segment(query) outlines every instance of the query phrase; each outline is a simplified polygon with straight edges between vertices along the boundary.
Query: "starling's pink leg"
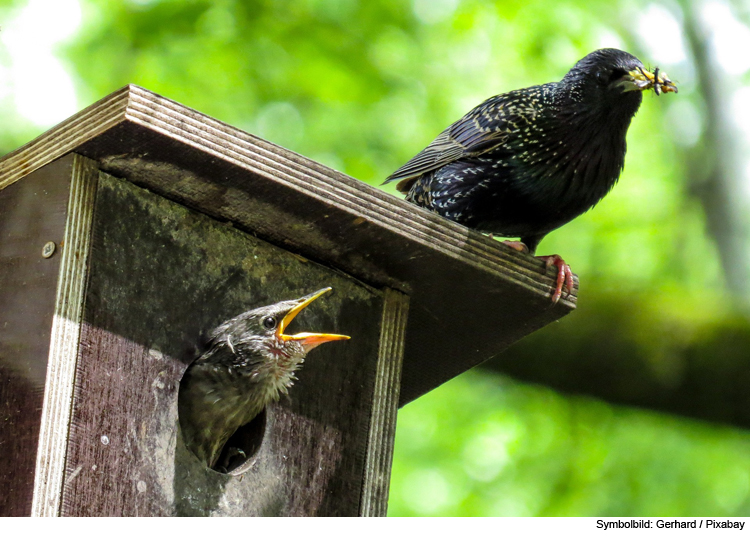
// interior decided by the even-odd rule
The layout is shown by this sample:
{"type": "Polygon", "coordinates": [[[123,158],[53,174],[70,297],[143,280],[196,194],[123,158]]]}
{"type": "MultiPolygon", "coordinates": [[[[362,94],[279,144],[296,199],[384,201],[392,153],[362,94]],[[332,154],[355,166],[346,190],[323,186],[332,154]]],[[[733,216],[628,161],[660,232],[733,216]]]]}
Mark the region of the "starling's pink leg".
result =
{"type": "MultiPolygon", "coordinates": [[[[552,299],[553,304],[557,303],[561,297],[563,286],[567,288],[568,294],[572,293],[573,283],[573,274],[568,264],[558,254],[546,256],[534,256],[543,261],[547,269],[553,265],[557,267],[558,271],[556,288],[553,294],[552,299]]],[[[529,253],[529,249],[523,242],[519,241],[504,240],[502,243],[514,249],[525,253],[529,253]]]]}
{"type": "Polygon", "coordinates": [[[568,264],[557,254],[546,256],[535,256],[544,261],[547,269],[553,265],[558,268],[557,283],[555,291],[552,297],[553,304],[557,303],[562,294],[563,285],[567,288],[568,294],[572,293],[573,283],[573,274],[568,264]]]}

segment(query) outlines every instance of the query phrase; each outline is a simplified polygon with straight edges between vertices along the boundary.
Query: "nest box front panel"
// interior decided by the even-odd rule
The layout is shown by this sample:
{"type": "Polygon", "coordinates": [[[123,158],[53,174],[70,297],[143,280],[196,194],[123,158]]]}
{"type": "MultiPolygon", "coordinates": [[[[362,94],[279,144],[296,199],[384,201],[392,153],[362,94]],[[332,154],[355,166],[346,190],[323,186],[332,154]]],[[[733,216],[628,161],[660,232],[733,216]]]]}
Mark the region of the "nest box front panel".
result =
{"type": "Polygon", "coordinates": [[[366,460],[373,393],[377,371],[384,293],[352,278],[285,251],[220,222],[122,180],[101,173],[96,194],[89,264],[65,471],[62,515],[359,515],[366,460]],[[185,447],[178,428],[177,397],[179,380],[208,332],[226,320],[248,310],[286,299],[294,299],[329,285],[334,289],[301,312],[290,331],[333,331],[351,336],[349,341],[329,343],[310,352],[289,395],[266,409],[262,425],[255,428],[257,447],[248,469],[240,476],[221,474],[203,467],[185,447]]]}

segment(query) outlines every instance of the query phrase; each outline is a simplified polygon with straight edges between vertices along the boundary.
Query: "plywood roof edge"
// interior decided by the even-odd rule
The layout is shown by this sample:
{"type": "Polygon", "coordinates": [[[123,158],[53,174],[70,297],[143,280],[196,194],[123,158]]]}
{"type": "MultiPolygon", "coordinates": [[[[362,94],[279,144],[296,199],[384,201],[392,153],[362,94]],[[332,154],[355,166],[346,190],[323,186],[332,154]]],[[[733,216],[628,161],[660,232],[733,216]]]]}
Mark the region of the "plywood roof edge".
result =
{"type": "Polygon", "coordinates": [[[74,150],[82,143],[104,132],[125,120],[126,112],[133,86],[128,85],[107,96],[48,130],[33,140],[3,157],[0,161],[0,190],[14,183],[29,174],[74,150]]]}

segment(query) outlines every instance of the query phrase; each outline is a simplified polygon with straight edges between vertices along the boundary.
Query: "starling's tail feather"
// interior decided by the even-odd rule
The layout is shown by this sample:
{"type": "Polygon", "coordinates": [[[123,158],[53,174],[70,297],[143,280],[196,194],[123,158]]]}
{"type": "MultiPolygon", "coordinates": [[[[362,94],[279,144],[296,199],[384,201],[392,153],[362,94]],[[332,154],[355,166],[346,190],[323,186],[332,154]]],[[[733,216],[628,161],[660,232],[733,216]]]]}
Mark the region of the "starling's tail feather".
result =
{"type": "MultiPolygon", "coordinates": [[[[403,194],[408,194],[415,182],[417,181],[418,177],[414,177],[410,178],[400,180],[395,188],[403,194]]],[[[387,179],[384,183],[388,183],[387,179]]]]}

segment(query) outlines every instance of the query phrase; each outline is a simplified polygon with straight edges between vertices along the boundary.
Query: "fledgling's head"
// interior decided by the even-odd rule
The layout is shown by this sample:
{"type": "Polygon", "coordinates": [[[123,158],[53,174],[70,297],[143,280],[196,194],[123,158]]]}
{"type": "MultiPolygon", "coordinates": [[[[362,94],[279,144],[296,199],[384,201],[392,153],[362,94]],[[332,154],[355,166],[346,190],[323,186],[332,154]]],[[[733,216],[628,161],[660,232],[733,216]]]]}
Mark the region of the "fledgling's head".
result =
{"type": "Polygon", "coordinates": [[[345,335],[307,332],[288,334],[286,330],[298,313],[323,294],[331,290],[331,287],[322,289],[298,299],[284,301],[245,312],[218,326],[211,334],[213,348],[224,347],[237,356],[234,360],[234,365],[238,367],[246,367],[244,375],[249,371],[250,378],[260,380],[269,377],[279,377],[284,370],[292,370],[303,361],[308,352],[321,344],[332,341],[350,339],[345,335]]]}

